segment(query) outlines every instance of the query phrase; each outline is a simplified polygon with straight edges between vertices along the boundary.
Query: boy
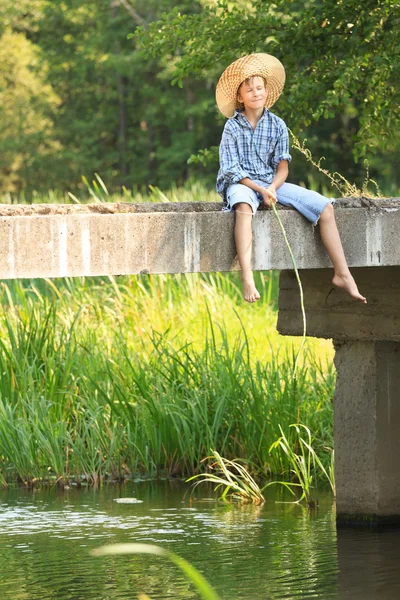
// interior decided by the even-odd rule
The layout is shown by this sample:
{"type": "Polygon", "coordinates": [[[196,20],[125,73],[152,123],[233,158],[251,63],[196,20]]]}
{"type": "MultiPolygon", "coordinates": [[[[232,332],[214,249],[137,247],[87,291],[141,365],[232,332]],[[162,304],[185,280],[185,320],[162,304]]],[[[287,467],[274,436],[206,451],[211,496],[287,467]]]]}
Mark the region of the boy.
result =
{"type": "Polygon", "coordinates": [[[285,82],[285,71],[280,61],[271,55],[258,53],[239,58],[225,70],[217,84],[216,97],[218,108],[228,119],[222,136],[220,148],[220,167],[217,179],[217,191],[223,197],[226,211],[235,210],[235,242],[240,266],[244,298],[249,302],[256,302],[261,297],[255,286],[251,265],[252,241],[252,218],[262,201],[268,207],[278,202],[286,206],[292,206],[315,225],[319,222],[322,241],[333,264],[334,271],[333,284],[347,291],[354,300],[366,303],[366,298],[361,295],[348,267],[335,221],[332,200],[296,185],[285,182],[288,175],[288,165],[291,159],[289,152],[288,132],[285,122],[268,110],[280,96],[285,82]]]}

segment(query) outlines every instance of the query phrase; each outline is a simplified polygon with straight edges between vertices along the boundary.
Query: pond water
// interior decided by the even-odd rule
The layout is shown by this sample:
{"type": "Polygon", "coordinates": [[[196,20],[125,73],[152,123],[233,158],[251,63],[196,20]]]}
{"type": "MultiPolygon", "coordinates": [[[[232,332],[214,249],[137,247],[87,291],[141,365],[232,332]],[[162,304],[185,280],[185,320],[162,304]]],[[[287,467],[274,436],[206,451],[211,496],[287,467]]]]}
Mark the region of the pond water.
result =
{"type": "Polygon", "coordinates": [[[141,591],[153,599],[198,599],[197,594],[178,569],[161,558],[149,556],[117,556],[96,558],[89,555],[90,550],[105,544],[121,542],[134,542],[158,544],[174,551],[199,568],[224,600],[269,600],[317,598],[323,599],[398,600],[400,596],[400,530],[372,531],[349,529],[336,531],[334,508],[331,497],[319,495],[321,505],[311,513],[302,507],[274,502],[272,495],[263,507],[217,503],[210,489],[198,487],[193,499],[186,495],[187,485],[179,481],[128,483],[122,486],[107,486],[100,490],[86,489],[63,491],[52,489],[4,491],[0,493],[0,598],[8,600],[113,600],[136,599],[141,591]],[[138,498],[142,503],[128,504],[116,503],[115,498],[138,498]]]}

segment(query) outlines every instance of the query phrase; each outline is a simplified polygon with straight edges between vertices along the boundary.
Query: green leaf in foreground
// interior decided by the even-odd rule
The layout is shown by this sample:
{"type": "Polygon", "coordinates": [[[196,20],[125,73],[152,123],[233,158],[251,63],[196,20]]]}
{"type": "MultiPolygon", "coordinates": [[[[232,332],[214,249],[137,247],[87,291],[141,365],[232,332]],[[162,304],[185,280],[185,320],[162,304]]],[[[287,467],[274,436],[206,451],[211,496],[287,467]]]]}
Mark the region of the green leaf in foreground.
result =
{"type": "Polygon", "coordinates": [[[200,572],[187,561],[174,553],[170,551],[160,547],[152,545],[136,543],[130,543],[128,544],[120,544],[108,545],[95,549],[90,553],[94,556],[118,555],[129,554],[149,554],[163,557],[168,559],[180,568],[180,569],[193,584],[201,596],[202,600],[220,600],[219,597],[200,572]]]}

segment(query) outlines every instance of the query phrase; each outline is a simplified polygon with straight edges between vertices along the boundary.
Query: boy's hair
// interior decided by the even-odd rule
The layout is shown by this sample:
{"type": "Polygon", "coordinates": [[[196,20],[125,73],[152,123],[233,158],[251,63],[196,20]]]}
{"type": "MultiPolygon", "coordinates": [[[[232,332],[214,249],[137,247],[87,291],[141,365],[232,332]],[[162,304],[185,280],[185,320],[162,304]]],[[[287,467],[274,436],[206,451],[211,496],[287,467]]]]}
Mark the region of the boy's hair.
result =
{"type": "Polygon", "coordinates": [[[248,83],[246,84],[251,83],[252,80],[256,77],[258,77],[262,79],[264,83],[266,90],[267,88],[267,82],[265,77],[264,76],[255,74],[247,78],[243,81],[242,81],[237,90],[236,99],[236,105],[237,109],[243,109],[244,107],[243,103],[239,102],[237,98],[239,94],[241,88],[243,84],[248,83]]]}

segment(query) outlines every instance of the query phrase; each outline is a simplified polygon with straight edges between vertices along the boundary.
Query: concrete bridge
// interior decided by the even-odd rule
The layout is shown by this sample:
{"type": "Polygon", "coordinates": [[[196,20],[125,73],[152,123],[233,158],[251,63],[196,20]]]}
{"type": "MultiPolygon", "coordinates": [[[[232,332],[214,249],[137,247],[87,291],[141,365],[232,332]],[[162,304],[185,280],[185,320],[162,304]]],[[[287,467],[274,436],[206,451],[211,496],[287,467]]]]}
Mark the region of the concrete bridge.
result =
{"type": "MultiPolygon", "coordinates": [[[[336,216],[348,260],[362,293],[369,299],[366,306],[354,303],[341,291],[332,289],[329,262],[320,240],[318,228],[312,228],[297,212],[282,208],[280,214],[295,254],[304,288],[308,335],[333,339],[336,350],[337,385],[334,401],[334,429],[335,439],[338,524],[348,523],[383,524],[400,522],[400,199],[361,199],[341,199],[336,206],[336,216]]],[[[236,268],[232,214],[222,213],[218,203],[107,204],[65,205],[0,206],[0,279],[23,278],[215,271],[228,271],[236,268]]],[[[283,335],[302,335],[302,326],[298,290],[291,263],[279,226],[271,211],[260,211],[254,219],[254,270],[276,269],[281,271],[278,328],[283,335]]]]}

